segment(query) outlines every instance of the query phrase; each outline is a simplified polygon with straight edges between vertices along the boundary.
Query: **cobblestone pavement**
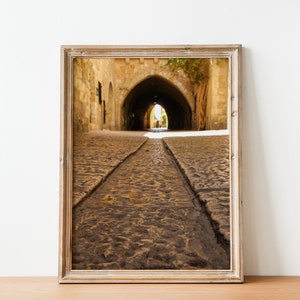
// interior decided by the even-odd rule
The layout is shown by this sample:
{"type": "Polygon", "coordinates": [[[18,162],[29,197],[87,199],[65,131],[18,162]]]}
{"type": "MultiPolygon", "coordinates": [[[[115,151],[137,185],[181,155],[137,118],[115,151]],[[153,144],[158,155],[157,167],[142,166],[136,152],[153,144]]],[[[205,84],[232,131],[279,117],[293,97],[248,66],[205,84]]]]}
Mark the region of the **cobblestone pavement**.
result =
{"type": "Polygon", "coordinates": [[[161,139],[149,139],[139,151],[125,161],[86,199],[73,208],[73,223],[72,256],[73,269],[229,269],[230,261],[228,247],[219,243],[207,215],[197,201],[180,174],[172,158],[165,149],[161,139]]]}
{"type": "Polygon", "coordinates": [[[219,136],[198,136],[174,138],[164,138],[164,140],[173,154],[182,171],[188,179],[193,189],[199,198],[206,206],[207,211],[214,222],[214,226],[217,232],[221,233],[228,243],[230,240],[230,217],[229,174],[229,135],[221,135],[219,136]]]}
{"type": "Polygon", "coordinates": [[[74,154],[73,165],[73,204],[75,205],[88,195],[129,155],[138,150],[141,145],[148,139],[141,133],[123,132],[121,136],[118,132],[104,131],[99,131],[86,134],[79,134],[74,137],[73,156],[74,154]]]}

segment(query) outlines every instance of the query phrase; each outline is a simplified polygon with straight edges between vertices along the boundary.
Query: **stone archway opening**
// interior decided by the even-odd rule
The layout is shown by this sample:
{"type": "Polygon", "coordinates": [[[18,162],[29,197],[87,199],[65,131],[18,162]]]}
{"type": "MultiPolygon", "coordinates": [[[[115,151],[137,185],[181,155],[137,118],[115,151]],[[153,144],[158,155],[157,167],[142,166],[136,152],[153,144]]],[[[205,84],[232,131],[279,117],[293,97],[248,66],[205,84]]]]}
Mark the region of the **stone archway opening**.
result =
{"type": "Polygon", "coordinates": [[[163,106],[159,104],[155,103],[149,107],[145,115],[144,120],[144,127],[148,129],[160,129],[164,130],[168,129],[168,117],[166,112],[163,106]]]}
{"type": "Polygon", "coordinates": [[[149,120],[148,116],[155,105],[159,105],[164,108],[165,111],[168,118],[168,129],[173,130],[190,130],[192,122],[191,113],[191,109],[183,94],[169,81],[159,76],[151,76],[142,81],[131,90],[124,101],[123,108],[123,128],[126,130],[145,130],[152,127],[149,126],[149,120]]]}

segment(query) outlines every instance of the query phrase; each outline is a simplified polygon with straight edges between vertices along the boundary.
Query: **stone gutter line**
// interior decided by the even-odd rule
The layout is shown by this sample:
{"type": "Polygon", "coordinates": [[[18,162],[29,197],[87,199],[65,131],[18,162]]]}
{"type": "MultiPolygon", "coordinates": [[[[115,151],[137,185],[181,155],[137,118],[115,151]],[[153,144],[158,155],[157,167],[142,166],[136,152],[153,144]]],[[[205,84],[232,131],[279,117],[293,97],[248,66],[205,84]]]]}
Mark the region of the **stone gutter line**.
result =
{"type": "MultiPolygon", "coordinates": [[[[217,221],[211,218],[211,213],[208,209],[205,201],[202,201],[195,191],[191,182],[188,176],[185,172],[184,169],[181,164],[180,161],[173,152],[163,137],[162,139],[164,144],[167,150],[173,158],[181,174],[185,179],[191,190],[195,196],[193,203],[194,203],[195,199],[199,205],[204,209],[205,213],[208,217],[211,222],[212,227],[214,231],[219,242],[222,244],[229,245],[227,244],[231,242],[219,231],[220,224],[217,221]]],[[[205,188],[201,190],[198,192],[205,191],[214,191],[227,190],[227,188],[209,188],[205,189],[205,188]]]]}
{"type": "Polygon", "coordinates": [[[193,188],[191,183],[188,177],[183,170],[178,160],[168,145],[166,141],[162,138],[163,145],[170,156],[172,160],[173,163],[178,171],[178,172],[184,183],[185,187],[187,191],[191,196],[191,200],[193,204],[195,209],[199,210],[203,210],[202,209],[201,203],[200,203],[196,193],[193,188]]]}
{"type": "Polygon", "coordinates": [[[176,165],[179,170],[181,175],[184,177],[190,188],[193,192],[196,198],[198,198],[195,192],[191,182],[189,178],[186,174],[178,159],[171,149],[168,144],[165,140],[166,139],[162,138],[163,143],[167,150],[170,154],[170,155],[173,159],[176,164],[176,165]]]}
{"type": "Polygon", "coordinates": [[[78,202],[74,203],[72,207],[74,208],[75,207],[80,203],[89,197],[98,187],[104,183],[107,179],[120,165],[126,161],[132,156],[138,152],[144,145],[148,140],[150,138],[146,137],[145,138],[145,139],[135,150],[131,152],[127,155],[121,160],[120,160],[118,164],[108,171],[107,174],[102,177],[99,182],[97,182],[81,199],[80,198],[78,202]]]}

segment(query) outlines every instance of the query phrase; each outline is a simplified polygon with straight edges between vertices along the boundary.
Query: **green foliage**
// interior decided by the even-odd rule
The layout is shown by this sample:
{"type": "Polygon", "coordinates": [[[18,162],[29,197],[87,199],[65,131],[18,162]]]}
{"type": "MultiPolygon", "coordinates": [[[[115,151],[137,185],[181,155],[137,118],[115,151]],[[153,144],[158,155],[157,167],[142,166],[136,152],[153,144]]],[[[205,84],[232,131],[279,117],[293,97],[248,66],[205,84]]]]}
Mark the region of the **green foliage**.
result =
{"type": "Polygon", "coordinates": [[[166,64],[166,65],[172,73],[176,76],[178,72],[183,71],[189,78],[192,82],[193,84],[197,85],[202,81],[208,78],[208,73],[209,61],[208,59],[200,58],[169,58],[166,64]]]}

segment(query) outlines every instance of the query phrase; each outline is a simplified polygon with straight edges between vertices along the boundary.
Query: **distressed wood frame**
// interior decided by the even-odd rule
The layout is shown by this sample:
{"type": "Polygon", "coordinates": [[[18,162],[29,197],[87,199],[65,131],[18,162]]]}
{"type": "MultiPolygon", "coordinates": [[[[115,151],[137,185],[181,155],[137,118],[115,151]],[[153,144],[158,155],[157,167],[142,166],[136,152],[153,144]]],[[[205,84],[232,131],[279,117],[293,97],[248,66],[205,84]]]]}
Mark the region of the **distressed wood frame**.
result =
{"type": "Polygon", "coordinates": [[[60,169],[60,216],[59,283],[191,283],[243,283],[243,270],[241,224],[241,130],[240,126],[241,122],[241,92],[240,67],[241,45],[190,45],[186,46],[61,46],[61,142],[60,169]],[[165,58],[172,57],[203,58],[229,58],[229,92],[228,101],[229,111],[228,115],[230,138],[230,163],[231,167],[230,178],[230,246],[231,267],[227,270],[72,270],[72,163],[72,126],[73,110],[72,106],[73,88],[73,61],[75,57],[127,58],[136,57],[161,57],[165,58]]]}

